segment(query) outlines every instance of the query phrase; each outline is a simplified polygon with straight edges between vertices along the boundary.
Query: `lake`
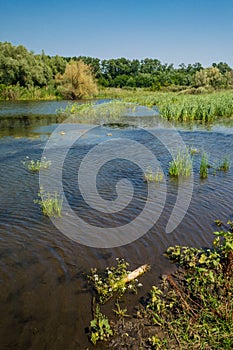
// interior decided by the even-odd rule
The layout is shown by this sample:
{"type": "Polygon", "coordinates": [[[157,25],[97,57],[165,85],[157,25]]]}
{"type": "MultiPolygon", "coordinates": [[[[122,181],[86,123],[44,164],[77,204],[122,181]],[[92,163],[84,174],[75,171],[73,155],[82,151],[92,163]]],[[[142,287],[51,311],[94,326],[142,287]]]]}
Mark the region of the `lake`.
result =
{"type": "MultiPolygon", "coordinates": [[[[178,244],[199,247],[209,247],[213,239],[212,232],[218,230],[213,220],[219,219],[224,222],[232,218],[233,186],[233,169],[223,173],[210,168],[208,178],[202,181],[199,176],[200,157],[204,150],[208,155],[210,164],[217,164],[224,156],[233,155],[233,126],[231,121],[207,125],[168,125],[160,120],[156,114],[149,115],[142,109],[136,117],[126,116],[123,124],[109,123],[107,116],[100,125],[93,125],[91,118],[85,124],[67,123],[60,125],[66,118],[56,113],[57,109],[66,107],[68,101],[15,102],[1,101],[0,106],[0,173],[0,308],[1,312],[0,327],[1,349],[32,349],[67,350],[92,348],[87,336],[87,329],[92,318],[91,311],[92,292],[86,277],[92,267],[103,269],[114,264],[117,258],[126,258],[132,270],[145,263],[151,264],[151,270],[141,278],[143,286],[136,295],[128,294],[123,297],[130,313],[136,304],[149,292],[152,285],[158,282],[160,275],[174,270],[174,266],[162,255],[169,246],[178,244]],[[43,176],[50,181],[51,188],[57,185],[57,168],[61,169],[61,179],[65,203],[62,218],[54,222],[42,214],[39,206],[35,202],[43,176]],[[168,176],[169,163],[172,159],[170,149],[178,138],[186,145],[197,149],[198,153],[193,155],[193,181],[187,186],[168,176]],[[165,175],[162,187],[152,184],[150,188],[143,180],[143,172],[140,168],[140,162],[146,165],[153,154],[165,175]],[[22,163],[26,159],[40,159],[47,146],[47,157],[52,163],[51,168],[42,175],[28,171],[22,163]],[[179,224],[168,234],[167,225],[175,208],[180,186],[183,192],[174,221],[179,224]],[[98,145],[103,145],[91,159],[89,168],[82,167],[82,160],[98,145]],[[97,170],[96,183],[99,200],[94,192],[91,168],[97,170]],[[151,188],[157,204],[147,206],[147,196],[151,188]],[[125,228],[125,234],[117,242],[113,236],[125,228]],[[78,187],[82,169],[83,175],[84,192],[78,187]],[[87,226],[83,226],[71,216],[76,214],[87,226]],[[116,200],[119,210],[110,209],[116,200]],[[100,159],[107,159],[106,164],[100,165],[100,159]],[[85,194],[93,205],[85,202],[85,194]],[[185,202],[190,195],[190,206],[185,202]],[[61,166],[61,154],[64,161],[61,166]],[[134,164],[135,158],[139,164],[134,164]]],[[[102,309],[108,314],[113,306],[111,302],[102,309]]]]}

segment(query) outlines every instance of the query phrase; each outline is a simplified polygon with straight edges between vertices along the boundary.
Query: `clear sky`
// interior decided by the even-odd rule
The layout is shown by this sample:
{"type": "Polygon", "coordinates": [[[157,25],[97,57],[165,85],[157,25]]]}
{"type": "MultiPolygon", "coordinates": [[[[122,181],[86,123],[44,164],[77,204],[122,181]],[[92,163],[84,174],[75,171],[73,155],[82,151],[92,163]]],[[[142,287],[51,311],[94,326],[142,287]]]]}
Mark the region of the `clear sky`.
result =
{"type": "Polygon", "coordinates": [[[156,58],[165,63],[174,63],[177,67],[178,63],[192,63],[199,62],[204,66],[208,66],[215,62],[227,62],[233,69],[233,0],[92,0],[0,0],[0,41],[8,41],[15,45],[22,44],[36,53],[41,53],[42,49],[49,55],[77,56],[82,55],[97,57],[104,59],[121,57],[141,59],[147,57],[156,58]]]}

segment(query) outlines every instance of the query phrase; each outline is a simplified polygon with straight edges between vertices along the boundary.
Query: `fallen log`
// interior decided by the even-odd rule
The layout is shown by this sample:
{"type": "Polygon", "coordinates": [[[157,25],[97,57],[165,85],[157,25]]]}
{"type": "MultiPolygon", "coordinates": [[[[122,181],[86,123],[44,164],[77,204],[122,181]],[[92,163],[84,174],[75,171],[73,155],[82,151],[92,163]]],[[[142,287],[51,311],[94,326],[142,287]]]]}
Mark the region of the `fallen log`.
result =
{"type": "Polygon", "coordinates": [[[128,273],[128,275],[124,277],[120,280],[115,283],[112,287],[112,288],[114,291],[118,289],[119,287],[120,286],[128,283],[134,280],[146,272],[150,269],[150,265],[146,264],[139,267],[133,271],[128,273]]]}
{"type": "Polygon", "coordinates": [[[133,280],[135,279],[146,272],[150,269],[150,266],[147,264],[141,266],[135,270],[131,272],[123,279],[124,283],[128,283],[133,280]]]}

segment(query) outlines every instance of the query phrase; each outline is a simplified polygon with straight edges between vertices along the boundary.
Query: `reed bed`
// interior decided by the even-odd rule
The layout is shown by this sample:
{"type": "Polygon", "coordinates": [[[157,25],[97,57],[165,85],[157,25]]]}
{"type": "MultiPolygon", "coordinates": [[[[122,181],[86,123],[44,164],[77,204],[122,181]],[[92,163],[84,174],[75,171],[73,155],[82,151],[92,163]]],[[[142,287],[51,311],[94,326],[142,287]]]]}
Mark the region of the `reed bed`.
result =
{"type": "Polygon", "coordinates": [[[210,122],[219,118],[231,118],[233,115],[233,91],[227,91],[223,92],[217,92],[200,95],[188,95],[173,93],[157,93],[146,95],[147,94],[139,96],[136,92],[135,96],[123,98],[125,101],[132,102],[149,107],[157,106],[160,115],[170,121],[182,121],[186,122],[195,121],[210,122]]]}
{"type": "MultiPolygon", "coordinates": [[[[112,102],[107,103],[105,107],[99,108],[93,108],[93,104],[87,103],[86,106],[81,106],[78,103],[70,104],[65,111],[63,109],[62,113],[76,115],[80,114],[81,119],[91,113],[96,118],[97,115],[102,114],[100,116],[114,114],[121,115],[126,106],[121,102],[128,103],[132,103],[150,108],[155,107],[158,109],[160,116],[170,121],[183,122],[190,122],[199,121],[203,123],[208,123],[218,119],[228,118],[228,119],[233,117],[233,90],[211,92],[199,94],[186,94],[179,92],[155,92],[139,89],[131,90],[115,89],[107,92],[105,98],[113,98],[112,102]],[[85,108],[89,105],[90,108],[85,108]]],[[[104,92],[98,96],[104,98],[104,92]]]]}

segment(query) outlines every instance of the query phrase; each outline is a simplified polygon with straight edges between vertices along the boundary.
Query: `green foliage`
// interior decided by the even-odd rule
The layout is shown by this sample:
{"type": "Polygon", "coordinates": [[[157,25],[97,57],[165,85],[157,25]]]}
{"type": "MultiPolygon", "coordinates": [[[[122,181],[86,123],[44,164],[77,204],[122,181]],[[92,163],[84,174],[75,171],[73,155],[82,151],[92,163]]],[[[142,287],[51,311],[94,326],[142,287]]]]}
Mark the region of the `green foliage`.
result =
{"type": "Polygon", "coordinates": [[[57,92],[54,87],[55,77],[56,73],[64,73],[66,62],[63,58],[58,56],[52,57],[46,56],[42,50],[42,55],[36,55],[32,52],[29,52],[23,45],[15,46],[7,42],[0,42],[0,99],[12,100],[25,99],[52,99],[57,98],[57,92]]]}
{"type": "Polygon", "coordinates": [[[174,247],[169,247],[167,250],[166,254],[170,259],[171,260],[176,263],[180,266],[187,268],[191,268],[202,267],[204,266],[210,268],[214,268],[221,267],[220,263],[221,257],[221,255],[219,251],[214,251],[210,249],[202,250],[195,248],[176,246],[174,247]]]}
{"type": "MultiPolygon", "coordinates": [[[[226,258],[228,257],[229,253],[233,251],[233,233],[229,231],[221,231],[219,232],[214,232],[215,235],[217,235],[217,237],[214,241],[214,245],[216,249],[217,247],[219,252],[220,250],[221,255],[225,257],[226,258]],[[220,238],[223,238],[222,242],[221,240],[220,242],[220,238]]],[[[229,222],[227,223],[231,225],[231,230],[232,228],[232,222],[229,222]]]]}
{"type": "Polygon", "coordinates": [[[31,52],[21,45],[17,46],[18,47],[14,46],[9,43],[5,42],[6,43],[0,43],[0,83],[8,85],[14,85],[18,83],[21,86],[29,87],[34,86],[40,86],[40,87],[48,85],[52,80],[53,77],[52,70],[49,64],[49,59],[42,55],[35,55],[31,52]]]}
{"type": "Polygon", "coordinates": [[[118,301],[115,303],[116,309],[113,310],[116,315],[120,317],[118,318],[124,319],[125,317],[129,317],[129,315],[127,315],[127,308],[121,308],[119,303],[118,301]]]}
{"type": "Polygon", "coordinates": [[[228,68],[226,64],[225,68],[223,63],[222,67],[219,63],[219,69],[216,65],[196,72],[194,76],[194,86],[199,87],[207,87],[209,86],[215,89],[224,88],[226,88],[232,84],[232,75],[230,74],[231,70],[231,69],[228,65],[228,68]]]}
{"type": "Polygon", "coordinates": [[[179,151],[177,155],[174,159],[174,160],[169,163],[169,174],[170,176],[179,177],[179,176],[184,177],[188,177],[191,175],[192,171],[192,160],[188,151],[185,152],[179,151]]]}
{"type": "Polygon", "coordinates": [[[128,270],[127,272],[128,264],[124,259],[117,259],[117,266],[107,267],[105,271],[101,274],[98,274],[95,268],[91,270],[91,274],[88,277],[89,281],[93,284],[94,288],[97,292],[100,303],[103,304],[107,302],[115,293],[120,298],[127,290],[136,292],[136,286],[141,284],[138,284],[138,280],[133,280],[129,284],[126,277],[129,272],[128,270]]]}
{"type": "Polygon", "coordinates": [[[113,335],[113,332],[110,325],[107,317],[101,313],[99,305],[97,305],[96,308],[95,312],[95,316],[93,320],[90,323],[91,338],[91,342],[95,345],[96,345],[97,341],[106,341],[110,338],[109,337],[113,335]]]}
{"type": "Polygon", "coordinates": [[[51,163],[51,161],[47,161],[46,158],[45,158],[41,160],[30,160],[27,156],[25,161],[22,161],[22,164],[29,170],[35,172],[40,171],[42,169],[48,169],[50,167],[51,163]]]}
{"type": "Polygon", "coordinates": [[[34,203],[39,204],[42,210],[42,212],[45,216],[54,217],[61,217],[62,206],[63,200],[61,196],[56,192],[52,193],[48,192],[47,193],[41,188],[38,194],[39,199],[34,200],[34,203]]]}
{"type": "Polygon", "coordinates": [[[233,91],[216,92],[200,95],[187,95],[175,93],[163,93],[159,92],[155,93],[144,92],[143,95],[140,91],[132,93],[128,92],[122,93],[116,92],[114,95],[115,98],[122,98],[127,102],[132,102],[149,107],[153,107],[156,106],[159,110],[160,115],[164,118],[171,121],[176,121],[191,122],[197,120],[202,121],[203,123],[212,121],[219,117],[230,118],[233,116],[233,102],[232,104],[233,95],[233,91]]]}
{"type": "MultiPolygon", "coordinates": [[[[137,89],[135,88],[145,88],[153,92],[162,90],[179,91],[186,93],[197,94],[211,90],[233,87],[233,71],[229,65],[223,62],[215,63],[210,67],[203,69],[200,63],[190,64],[186,65],[182,63],[177,69],[171,64],[164,64],[157,59],[150,58],[146,58],[142,60],[135,59],[131,60],[124,58],[101,60],[97,58],[83,56],[75,57],[62,57],[57,55],[53,57],[46,55],[43,50],[41,54],[35,54],[21,45],[15,46],[7,42],[0,42],[0,84],[11,87],[10,91],[4,91],[8,99],[12,99],[12,87],[18,84],[22,87],[29,89],[32,87],[46,88],[52,85],[56,90],[55,97],[61,91],[65,97],[72,98],[79,98],[80,95],[92,94],[94,90],[85,92],[80,85],[81,94],[74,86],[76,78],[73,80],[67,78],[66,68],[74,63],[79,65],[79,63],[87,65],[100,86],[104,87],[137,89]],[[60,85],[62,76],[64,75],[62,85],[60,85]]],[[[14,94],[14,99],[20,99],[21,97],[14,94]]],[[[165,105],[161,113],[166,113],[165,105]]],[[[5,97],[0,94],[0,99],[5,97]]]]}
{"type": "Polygon", "coordinates": [[[155,286],[152,287],[150,299],[147,306],[148,312],[151,316],[153,323],[160,327],[158,335],[155,336],[154,343],[158,343],[160,347],[164,338],[168,339],[169,345],[168,349],[175,349],[177,345],[173,345],[172,339],[179,345],[179,349],[231,349],[233,344],[233,325],[232,321],[233,303],[232,293],[233,287],[233,233],[229,231],[215,232],[218,237],[214,240],[212,249],[201,249],[177,246],[168,248],[166,254],[172,261],[177,263],[181,268],[173,275],[168,275],[164,277],[161,285],[161,289],[155,286]]]}
{"type": "MultiPolygon", "coordinates": [[[[232,321],[233,305],[232,293],[233,289],[233,244],[232,221],[228,221],[231,230],[215,232],[216,237],[211,248],[207,249],[178,246],[167,248],[166,255],[180,267],[173,275],[163,275],[160,287],[152,286],[146,308],[141,309],[137,319],[132,319],[128,322],[124,319],[127,315],[127,308],[121,308],[117,299],[115,313],[120,319],[118,325],[114,329],[114,333],[120,331],[116,344],[122,336],[131,337],[134,346],[135,334],[139,334],[141,339],[140,344],[142,348],[155,349],[216,349],[232,349],[233,341],[233,325],[232,321]],[[144,328],[144,318],[148,327],[150,334],[144,328]],[[129,329],[134,329],[132,334],[128,334],[129,329]],[[133,328],[135,320],[135,329],[133,328]]],[[[99,311],[101,306],[97,305],[93,321],[91,321],[91,340],[94,345],[98,340],[107,341],[113,334],[108,319],[99,311]]],[[[107,284],[108,275],[116,274],[118,267],[106,270],[102,278],[97,274],[95,269],[89,279],[96,285],[96,291],[102,284],[106,284],[103,289],[116,282],[107,284]]],[[[123,262],[124,277],[126,272],[127,264],[123,261],[119,261],[120,266],[123,262]]],[[[215,221],[223,226],[221,220],[215,221]]],[[[115,339],[110,345],[115,344],[115,339]]]]}
{"type": "Polygon", "coordinates": [[[200,169],[199,174],[200,172],[200,178],[203,179],[207,178],[208,176],[208,158],[205,152],[204,154],[203,152],[200,165],[200,169]]]}
{"type": "Polygon", "coordinates": [[[191,146],[190,145],[189,150],[190,155],[195,155],[200,153],[200,150],[198,148],[191,146]]]}
{"type": "Polygon", "coordinates": [[[158,338],[158,337],[154,335],[155,336],[151,336],[148,340],[148,342],[152,350],[157,349],[155,350],[163,349],[167,349],[166,344],[167,346],[167,340],[165,339],[162,340],[158,338]]]}
{"type": "Polygon", "coordinates": [[[152,172],[154,171],[150,168],[148,168],[146,172],[144,174],[144,178],[145,182],[149,183],[150,182],[158,182],[158,183],[163,181],[163,172],[159,171],[152,172]]]}
{"type": "Polygon", "coordinates": [[[21,86],[17,83],[16,85],[9,85],[9,86],[2,84],[0,84],[0,99],[7,100],[51,100],[60,99],[61,97],[57,91],[53,86],[41,87],[36,86],[26,87],[21,86]]]}
{"type": "Polygon", "coordinates": [[[218,166],[217,165],[217,170],[224,171],[225,171],[225,172],[229,170],[230,166],[230,161],[229,157],[224,157],[222,161],[221,160],[218,166]]]}
{"type": "Polygon", "coordinates": [[[126,115],[135,111],[136,105],[131,104],[126,102],[123,102],[116,100],[113,101],[99,104],[93,103],[81,103],[83,104],[76,103],[72,103],[67,105],[65,109],[60,109],[56,112],[59,114],[71,117],[73,122],[84,123],[90,122],[99,124],[108,123],[121,122],[126,115]]]}

